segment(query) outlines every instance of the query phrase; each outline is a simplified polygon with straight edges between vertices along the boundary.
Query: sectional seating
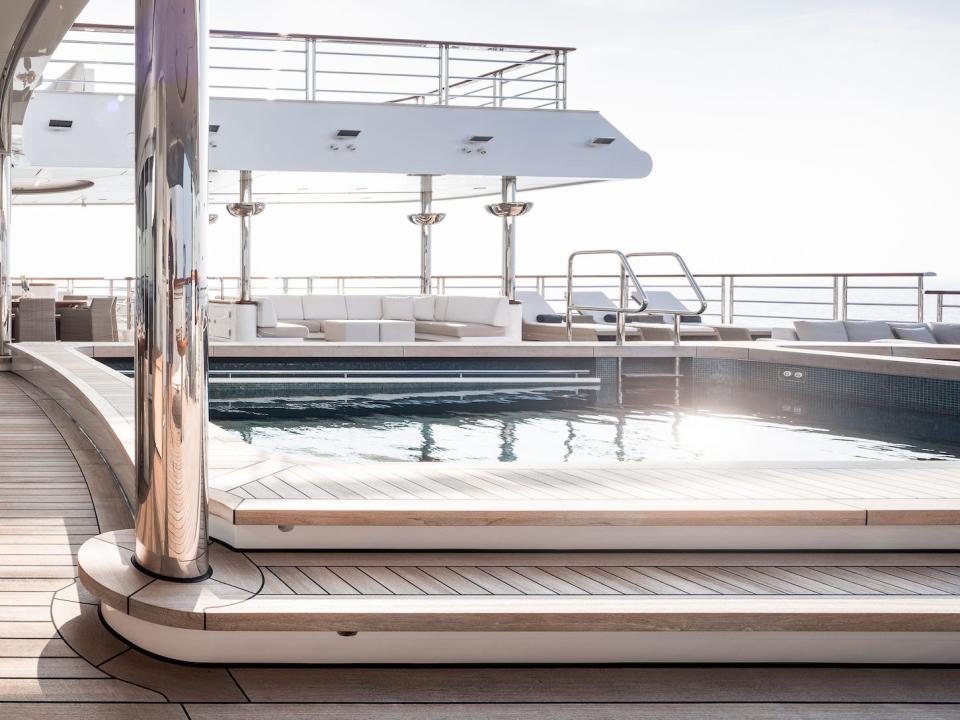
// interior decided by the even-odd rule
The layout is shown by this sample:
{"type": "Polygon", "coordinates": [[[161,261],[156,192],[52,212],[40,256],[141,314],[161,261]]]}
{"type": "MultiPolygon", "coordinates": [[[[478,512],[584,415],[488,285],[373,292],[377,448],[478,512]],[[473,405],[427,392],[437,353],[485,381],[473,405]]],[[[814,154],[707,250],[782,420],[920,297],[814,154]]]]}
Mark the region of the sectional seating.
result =
{"type": "Polygon", "coordinates": [[[934,323],[834,320],[796,320],[793,328],[776,328],[772,339],[779,340],[797,340],[811,342],[915,342],[960,345],[960,323],[934,323]]]}
{"type": "Polygon", "coordinates": [[[313,338],[341,342],[410,342],[416,339],[442,341],[505,339],[510,321],[509,302],[503,297],[452,296],[442,295],[411,296],[369,295],[278,295],[258,298],[258,336],[266,338],[313,338]]]}

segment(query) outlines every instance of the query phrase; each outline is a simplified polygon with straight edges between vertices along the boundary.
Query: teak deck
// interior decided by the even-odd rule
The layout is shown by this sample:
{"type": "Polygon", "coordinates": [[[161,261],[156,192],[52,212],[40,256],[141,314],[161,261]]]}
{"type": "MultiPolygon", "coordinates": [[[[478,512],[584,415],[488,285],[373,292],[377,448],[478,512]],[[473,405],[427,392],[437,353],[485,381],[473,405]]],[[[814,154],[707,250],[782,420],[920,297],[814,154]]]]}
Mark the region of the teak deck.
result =
{"type": "MultiPolygon", "coordinates": [[[[513,720],[517,718],[708,718],[752,720],[757,717],[944,720],[960,713],[960,669],[727,667],[423,668],[338,668],[192,667],[156,660],[130,648],[101,626],[92,598],[75,583],[75,554],[81,543],[100,532],[120,529],[130,524],[106,465],[60,408],[21,381],[0,372],[0,626],[0,716],[28,720],[47,718],[103,720],[231,720],[325,718],[344,720],[443,718],[513,720]]],[[[461,592],[484,586],[469,579],[469,569],[448,577],[439,567],[491,568],[490,558],[477,556],[464,567],[438,554],[430,566],[413,554],[357,558],[337,553],[305,559],[301,553],[250,555],[266,566],[273,589],[336,590],[322,569],[350,568],[387,588],[386,569],[425,593],[442,587],[461,592]]],[[[847,589],[883,581],[910,597],[952,589],[957,571],[941,556],[908,555],[861,556],[831,563],[857,577],[847,589]]],[[[692,556],[674,556],[670,563],[624,558],[622,568],[647,568],[636,573],[613,572],[588,556],[567,575],[548,557],[540,559],[559,583],[595,575],[600,586],[621,592],[642,587],[663,576],[680,583],[676,567],[704,571],[692,556]]],[[[762,584],[788,582],[815,592],[824,576],[800,572],[818,565],[808,556],[797,566],[765,553],[760,567],[732,554],[723,554],[714,564],[746,582],[768,577],[762,584]]],[[[716,590],[731,579],[698,575],[692,587],[716,590]]],[[[827,573],[830,591],[841,590],[841,578],[827,573]]],[[[532,582],[545,577],[524,569],[520,574],[532,582]]],[[[355,591],[358,577],[341,569],[355,591]]]]}

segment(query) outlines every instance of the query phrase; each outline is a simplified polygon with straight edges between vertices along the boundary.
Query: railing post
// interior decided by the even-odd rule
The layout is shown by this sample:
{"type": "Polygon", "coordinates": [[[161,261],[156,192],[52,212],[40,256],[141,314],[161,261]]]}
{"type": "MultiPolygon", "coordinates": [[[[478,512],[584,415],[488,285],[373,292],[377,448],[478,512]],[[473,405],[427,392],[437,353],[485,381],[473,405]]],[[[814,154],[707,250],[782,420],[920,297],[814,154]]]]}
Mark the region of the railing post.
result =
{"type": "Polygon", "coordinates": [[[438,89],[438,103],[441,105],[449,105],[449,45],[442,43],[438,45],[439,68],[438,77],[439,82],[438,89]]]}
{"type": "Polygon", "coordinates": [[[567,109],[568,105],[568,96],[567,92],[568,84],[568,51],[564,50],[562,53],[562,96],[561,109],[567,109]]]}
{"type": "Polygon", "coordinates": [[[936,322],[943,322],[944,314],[944,294],[938,294],[936,297],[936,322]]]}
{"type": "Polygon", "coordinates": [[[841,276],[840,295],[840,320],[847,320],[848,318],[849,280],[848,276],[844,275],[841,276]]]}
{"type": "Polygon", "coordinates": [[[727,276],[721,276],[720,281],[720,320],[721,324],[727,324],[730,322],[727,314],[727,276]]]}
{"type": "Polygon", "coordinates": [[[289,294],[289,277],[282,277],[282,291],[284,295],[289,294]]]}
{"type": "Polygon", "coordinates": [[[729,276],[729,289],[727,295],[727,304],[728,302],[727,315],[730,323],[735,323],[735,276],[729,276]]]}
{"type": "Polygon", "coordinates": [[[917,321],[923,324],[925,315],[925,299],[924,274],[917,274],[917,281],[918,303],[917,321]]]}
{"type": "Polygon", "coordinates": [[[557,50],[554,54],[554,82],[555,96],[554,109],[562,109],[561,76],[561,51],[557,50]]]}
{"type": "Polygon", "coordinates": [[[311,101],[316,101],[316,39],[310,38],[305,41],[305,92],[306,100],[311,101]]]}
{"type": "Polygon", "coordinates": [[[314,294],[314,278],[311,276],[306,279],[307,283],[307,294],[311,295],[314,294]]]}
{"type": "Polygon", "coordinates": [[[840,276],[835,275],[833,278],[833,288],[832,311],[832,318],[839,321],[842,317],[840,307],[841,290],[840,283],[841,283],[840,276]]]}

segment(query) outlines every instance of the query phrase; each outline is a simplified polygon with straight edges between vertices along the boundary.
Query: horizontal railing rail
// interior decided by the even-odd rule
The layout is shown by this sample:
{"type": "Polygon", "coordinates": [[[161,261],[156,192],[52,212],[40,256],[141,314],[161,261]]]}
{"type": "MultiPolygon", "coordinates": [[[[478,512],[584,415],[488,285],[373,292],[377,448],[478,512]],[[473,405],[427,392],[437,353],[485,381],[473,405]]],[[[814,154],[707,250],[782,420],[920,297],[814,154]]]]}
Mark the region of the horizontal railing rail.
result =
{"type": "MultiPolygon", "coordinates": [[[[433,40],[212,30],[208,58],[211,96],[301,100],[354,100],[371,102],[541,109],[564,109],[567,105],[567,62],[571,47],[433,40]]],[[[131,94],[134,88],[134,51],[133,28],[128,26],[78,23],[69,31],[50,60],[41,90],[131,94]]]]}
{"type": "MultiPolygon", "coordinates": [[[[708,307],[704,315],[706,322],[743,323],[759,326],[785,326],[798,319],[827,319],[922,321],[927,316],[942,321],[960,322],[960,290],[925,290],[924,283],[933,273],[772,273],[694,273],[708,307]]],[[[352,293],[419,294],[419,275],[305,275],[297,276],[258,276],[253,278],[254,295],[289,294],[339,294],[352,293]]],[[[25,282],[54,284],[59,295],[117,296],[121,327],[131,328],[135,280],[131,277],[27,277],[25,282]]],[[[502,289],[500,275],[449,274],[433,276],[431,291],[438,294],[498,295],[502,289]]],[[[522,274],[517,276],[518,291],[535,291],[561,310],[566,304],[567,274],[522,274]]],[[[695,310],[699,303],[682,274],[637,274],[644,290],[667,290],[695,310]]],[[[618,299],[621,276],[614,274],[577,274],[576,289],[604,291],[614,300],[618,299]]],[[[219,275],[208,277],[209,297],[227,299],[239,297],[239,276],[219,275]]],[[[14,275],[14,294],[19,293],[20,283],[14,275]]]]}

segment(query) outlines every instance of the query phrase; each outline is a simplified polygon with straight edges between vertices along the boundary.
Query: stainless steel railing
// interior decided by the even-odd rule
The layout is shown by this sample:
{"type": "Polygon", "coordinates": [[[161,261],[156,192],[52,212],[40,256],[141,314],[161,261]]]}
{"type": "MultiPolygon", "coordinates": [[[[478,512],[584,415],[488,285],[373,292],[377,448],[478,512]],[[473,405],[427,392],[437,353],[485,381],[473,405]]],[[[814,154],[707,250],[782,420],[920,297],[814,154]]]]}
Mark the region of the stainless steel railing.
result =
{"type": "Polygon", "coordinates": [[[960,290],[926,290],[925,295],[935,297],[935,317],[937,322],[944,322],[947,315],[956,315],[960,320],[960,290]],[[949,302],[946,298],[957,298],[957,302],[949,302]]]}
{"type": "MultiPolygon", "coordinates": [[[[225,31],[210,32],[209,65],[210,95],[216,97],[306,100],[329,100],[540,109],[564,109],[567,105],[567,61],[574,48],[433,40],[225,31]]],[[[128,94],[133,92],[134,68],[133,27],[115,25],[75,24],[51,57],[41,90],[128,94]]]]}
{"type": "Polygon", "coordinates": [[[585,250],[572,253],[568,259],[565,323],[566,323],[567,340],[572,342],[574,338],[573,317],[574,311],[602,312],[613,312],[616,318],[616,344],[621,345],[625,342],[627,313],[631,311],[629,304],[628,281],[639,295],[639,311],[644,311],[648,305],[648,299],[625,254],[617,250],[585,250]],[[615,308],[583,305],[575,303],[573,299],[574,276],[574,265],[576,258],[585,256],[612,256],[618,259],[619,269],[618,302],[615,308]]]}
{"type": "MultiPolygon", "coordinates": [[[[703,315],[706,321],[770,326],[787,325],[796,319],[921,320],[927,317],[942,317],[944,321],[960,322],[960,305],[949,300],[960,291],[924,291],[924,283],[933,273],[897,273],[699,273],[694,276],[708,306],[703,315]],[[944,292],[941,314],[937,315],[937,296],[944,292]]],[[[419,294],[420,275],[304,275],[296,276],[253,276],[253,295],[354,293],[419,294]]],[[[27,282],[54,283],[59,294],[116,295],[121,327],[130,327],[134,282],[132,277],[52,277],[28,276],[27,282]]],[[[434,275],[430,291],[439,294],[499,295],[501,291],[500,275],[434,275]]],[[[566,304],[567,274],[518,274],[518,291],[535,291],[559,308],[566,304]]],[[[682,273],[636,275],[644,290],[668,290],[684,303],[698,303],[682,273]]],[[[619,295],[620,275],[581,273],[576,275],[577,289],[604,291],[614,298],[619,295]]],[[[239,276],[209,276],[211,298],[238,298],[240,281],[239,276]]],[[[14,274],[14,292],[19,290],[18,275],[14,274]]]]}
{"type": "Polygon", "coordinates": [[[668,315],[672,317],[674,343],[680,343],[682,316],[701,315],[708,309],[708,303],[697,281],[680,255],[674,252],[639,252],[625,253],[615,250],[585,250],[572,253],[568,259],[568,265],[565,318],[568,342],[573,340],[573,311],[604,312],[612,312],[616,318],[616,344],[624,344],[628,315],[629,311],[660,315],[668,315]],[[666,258],[674,261],[679,267],[687,289],[693,292],[699,305],[696,310],[685,309],[651,307],[649,298],[635,273],[631,260],[638,258],[666,258]],[[619,265],[618,305],[614,308],[582,305],[575,302],[573,289],[575,280],[574,265],[576,258],[597,255],[613,256],[617,258],[619,265]],[[631,308],[629,304],[628,280],[635,289],[633,295],[639,307],[631,308]]]}

